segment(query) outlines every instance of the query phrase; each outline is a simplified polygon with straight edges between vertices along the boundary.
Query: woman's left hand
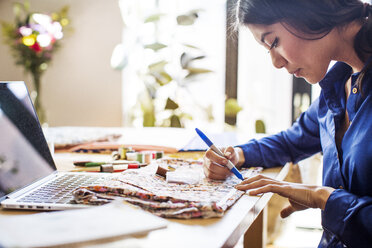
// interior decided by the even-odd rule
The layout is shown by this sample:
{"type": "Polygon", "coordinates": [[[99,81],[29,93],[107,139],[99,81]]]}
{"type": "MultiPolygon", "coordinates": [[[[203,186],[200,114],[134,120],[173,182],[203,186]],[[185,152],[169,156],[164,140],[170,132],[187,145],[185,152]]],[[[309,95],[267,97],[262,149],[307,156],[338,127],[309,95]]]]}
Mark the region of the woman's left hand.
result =
{"type": "Polygon", "coordinates": [[[319,208],[324,210],[327,201],[330,195],[335,189],[328,187],[285,182],[286,181],[279,181],[260,174],[245,180],[241,183],[235,186],[239,190],[250,190],[248,194],[254,196],[256,195],[270,192],[279,194],[281,196],[288,198],[290,205],[281,211],[281,217],[285,218],[294,212],[302,210],[309,208],[319,208]]]}

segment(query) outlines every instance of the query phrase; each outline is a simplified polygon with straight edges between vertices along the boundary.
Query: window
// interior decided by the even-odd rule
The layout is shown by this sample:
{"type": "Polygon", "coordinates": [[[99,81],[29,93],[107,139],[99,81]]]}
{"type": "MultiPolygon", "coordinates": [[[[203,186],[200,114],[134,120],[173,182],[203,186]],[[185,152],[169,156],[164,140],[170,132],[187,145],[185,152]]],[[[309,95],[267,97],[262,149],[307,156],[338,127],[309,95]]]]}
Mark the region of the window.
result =
{"type": "Polygon", "coordinates": [[[123,84],[122,91],[123,125],[139,127],[143,125],[143,112],[139,103],[142,92],[146,89],[146,80],[153,80],[145,75],[149,65],[164,60],[168,62],[163,69],[171,76],[172,80],[164,86],[156,88],[155,97],[156,126],[162,126],[165,119],[169,117],[171,111],[163,109],[168,96],[177,102],[182,112],[192,116],[192,120],[185,119],[184,127],[197,126],[212,126],[216,128],[222,128],[224,119],[224,104],[225,32],[225,1],[219,0],[208,0],[202,1],[192,0],[188,1],[180,0],[161,0],[155,1],[145,0],[141,1],[119,0],[124,23],[122,49],[126,63],[123,69],[122,76],[123,84]],[[196,54],[205,55],[205,58],[191,61],[193,67],[211,70],[213,72],[198,75],[191,80],[184,80],[185,72],[180,66],[180,55],[188,49],[185,44],[201,48],[199,49],[189,49],[190,54],[196,54]],[[186,14],[198,9],[198,17],[194,24],[186,26],[177,25],[177,16],[186,14]],[[144,47],[156,43],[168,46],[160,50],[149,49],[144,47]],[[145,22],[146,18],[156,18],[157,13],[160,21],[145,22]]]}

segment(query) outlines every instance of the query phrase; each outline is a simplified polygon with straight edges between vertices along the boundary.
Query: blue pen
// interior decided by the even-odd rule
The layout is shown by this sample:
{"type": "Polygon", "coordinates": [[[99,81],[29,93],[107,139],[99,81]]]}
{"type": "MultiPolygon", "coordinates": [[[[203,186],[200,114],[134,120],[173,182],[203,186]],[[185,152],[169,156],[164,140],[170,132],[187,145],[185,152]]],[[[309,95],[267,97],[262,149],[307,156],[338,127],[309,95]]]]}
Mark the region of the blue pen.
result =
{"type": "MultiPolygon", "coordinates": [[[[224,155],[221,150],[216,147],[204,133],[197,128],[195,128],[195,129],[197,133],[206,144],[215,152],[220,155],[224,157],[224,155]]],[[[233,172],[239,179],[244,180],[243,176],[242,175],[237,169],[233,163],[229,160],[228,161],[227,166],[231,172],[233,172]]]]}

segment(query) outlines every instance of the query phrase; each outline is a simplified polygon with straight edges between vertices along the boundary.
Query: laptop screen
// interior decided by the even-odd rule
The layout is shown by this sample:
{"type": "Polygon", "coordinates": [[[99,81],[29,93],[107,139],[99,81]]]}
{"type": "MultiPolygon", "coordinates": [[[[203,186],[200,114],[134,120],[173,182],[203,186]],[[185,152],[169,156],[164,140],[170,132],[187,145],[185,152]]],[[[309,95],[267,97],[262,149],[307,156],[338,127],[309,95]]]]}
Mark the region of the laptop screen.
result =
{"type": "Polygon", "coordinates": [[[52,173],[56,168],[51,155],[45,138],[41,128],[26,87],[25,82],[0,82],[0,199],[6,195],[35,181],[52,173]]]}

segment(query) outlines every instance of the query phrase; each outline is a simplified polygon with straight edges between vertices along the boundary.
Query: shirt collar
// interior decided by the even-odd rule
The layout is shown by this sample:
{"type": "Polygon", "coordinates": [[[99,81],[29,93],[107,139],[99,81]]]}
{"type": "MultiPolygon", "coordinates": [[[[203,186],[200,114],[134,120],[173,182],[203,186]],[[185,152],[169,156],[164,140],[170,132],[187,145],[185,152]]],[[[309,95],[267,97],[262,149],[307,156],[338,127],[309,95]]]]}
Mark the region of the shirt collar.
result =
{"type": "Polygon", "coordinates": [[[336,84],[344,83],[346,81],[344,81],[346,77],[350,77],[352,70],[350,66],[343,62],[336,62],[334,66],[330,69],[326,75],[319,83],[320,87],[324,90],[330,90],[335,88],[336,84]]]}
{"type": "Polygon", "coordinates": [[[341,99],[345,98],[344,90],[344,86],[346,81],[350,76],[352,72],[352,68],[344,62],[337,62],[328,72],[324,78],[318,83],[322,89],[322,94],[326,102],[328,107],[331,111],[337,115],[343,115],[345,107],[344,103],[341,99]]]}
{"type": "MultiPolygon", "coordinates": [[[[320,87],[325,90],[326,89],[334,88],[336,82],[340,83],[344,83],[343,79],[344,80],[346,76],[349,77],[352,75],[353,78],[357,78],[359,76],[360,72],[355,73],[351,74],[352,72],[352,68],[350,66],[343,62],[336,62],[334,66],[330,69],[326,75],[319,83],[320,87]]],[[[372,63],[372,56],[370,56],[364,65],[363,70],[368,66],[371,61],[372,63]]],[[[372,68],[371,68],[365,73],[367,74],[371,74],[372,72],[372,68]]]]}
{"type": "MultiPolygon", "coordinates": [[[[335,117],[341,119],[343,118],[346,106],[345,93],[345,83],[347,79],[351,76],[352,87],[354,87],[360,72],[354,73],[352,75],[352,68],[344,62],[337,62],[327,73],[325,77],[318,83],[322,89],[321,95],[324,99],[330,111],[334,113],[335,117]]],[[[372,89],[372,84],[371,80],[372,72],[372,68],[369,68],[366,72],[365,77],[363,80],[362,90],[363,94],[368,94],[372,89]]],[[[365,69],[372,60],[372,55],[364,65],[363,70],[365,69]]]]}

